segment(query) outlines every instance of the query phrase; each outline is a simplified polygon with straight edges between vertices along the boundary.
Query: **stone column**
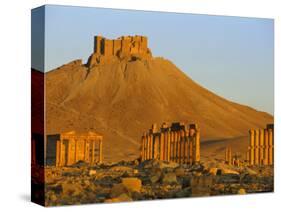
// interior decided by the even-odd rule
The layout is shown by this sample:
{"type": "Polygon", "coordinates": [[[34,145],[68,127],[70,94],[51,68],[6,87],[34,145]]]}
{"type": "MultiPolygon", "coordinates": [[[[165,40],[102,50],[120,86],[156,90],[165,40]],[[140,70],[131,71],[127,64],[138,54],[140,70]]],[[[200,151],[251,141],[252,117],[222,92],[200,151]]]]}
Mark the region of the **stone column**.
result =
{"type": "Polygon", "coordinates": [[[74,163],[78,162],[77,161],[78,156],[78,152],[77,149],[78,151],[78,146],[77,142],[78,142],[76,138],[75,141],[75,152],[74,163]]]}
{"type": "Polygon", "coordinates": [[[254,163],[255,165],[259,165],[260,158],[259,155],[259,131],[257,128],[255,131],[255,154],[254,163]]]}
{"type": "Polygon", "coordinates": [[[225,163],[228,164],[229,164],[229,149],[230,148],[226,147],[225,152],[225,163]]]}
{"type": "Polygon", "coordinates": [[[252,129],[250,129],[249,132],[249,165],[254,165],[255,151],[255,131],[252,129]]]}
{"type": "Polygon", "coordinates": [[[103,146],[103,142],[104,141],[100,140],[99,145],[99,163],[102,163],[103,159],[103,151],[102,150],[103,146]]]}
{"type": "Polygon", "coordinates": [[[162,131],[160,134],[160,160],[164,160],[164,134],[162,131]]]}
{"type": "Polygon", "coordinates": [[[159,137],[156,133],[154,136],[154,142],[153,151],[154,149],[153,154],[153,158],[155,159],[159,159],[159,155],[158,157],[159,153],[158,154],[159,146],[159,137]]]}
{"type": "Polygon", "coordinates": [[[56,142],[56,165],[57,167],[61,166],[61,142],[62,141],[58,140],[56,142]]]}
{"type": "Polygon", "coordinates": [[[174,133],[172,130],[170,133],[170,147],[171,145],[170,150],[170,154],[171,152],[170,156],[170,160],[173,161],[174,161],[174,133]]]}
{"type": "Polygon", "coordinates": [[[169,130],[167,133],[167,161],[170,161],[170,157],[171,153],[170,154],[171,150],[170,152],[171,148],[171,133],[169,130]]]}
{"type": "Polygon", "coordinates": [[[146,135],[145,150],[145,160],[148,160],[149,158],[149,136],[147,133],[146,135]]]}
{"type": "Polygon", "coordinates": [[[66,159],[65,155],[68,154],[68,142],[66,145],[66,142],[62,140],[60,140],[60,153],[59,166],[65,166],[67,163],[67,157],[66,159]]]}
{"type": "Polygon", "coordinates": [[[150,137],[150,159],[153,159],[153,152],[154,154],[153,149],[153,135],[151,132],[150,137]]]}
{"type": "Polygon", "coordinates": [[[195,136],[196,132],[194,128],[193,129],[192,125],[190,125],[190,131],[189,129],[190,135],[190,155],[191,163],[194,163],[195,162],[195,158],[196,154],[195,147],[196,140],[195,136]]]}
{"type": "Polygon", "coordinates": [[[181,130],[180,131],[180,137],[181,143],[180,147],[181,149],[181,162],[182,164],[185,163],[185,133],[183,129],[181,130]]]}
{"type": "Polygon", "coordinates": [[[185,133],[183,129],[181,129],[180,132],[181,148],[180,146],[181,150],[181,163],[184,164],[185,162],[185,133]]]}
{"type": "Polygon", "coordinates": [[[148,161],[150,158],[150,134],[148,134],[147,137],[147,147],[146,145],[147,148],[146,150],[147,154],[146,156],[148,161]]]}
{"type": "Polygon", "coordinates": [[[73,164],[75,160],[75,143],[74,139],[70,138],[69,137],[68,143],[66,147],[67,155],[67,159],[66,163],[67,165],[71,165],[73,164]],[[74,146],[73,150],[74,148],[74,151],[72,151],[72,146],[73,148],[74,146]]]}
{"type": "Polygon", "coordinates": [[[178,140],[178,163],[180,163],[181,165],[182,161],[182,156],[181,152],[182,146],[181,134],[180,129],[178,132],[177,130],[178,140]]]}
{"type": "Polygon", "coordinates": [[[147,132],[146,137],[145,152],[145,159],[148,160],[149,158],[149,135],[147,132]]]}
{"type": "Polygon", "coordinates": [[[182,158],[181,151],[181,136],[180,131],[176,131],[177,133],[177,142],[178,140],[177,144],[178,142],[177,149],[178,163],[181,163],[182,158]]]}
{"type": "Polygon", "coordinates": [[[193,136],[189,136],[189,161],[191,165],[193,162],[193,136]]]}
{"type": "Polygon", "coordinates": [[[272,129],[268,129],[269,139],[269,152],[268,163],[269,165],[273,165],[273,133],[272,129]]]}
{"type": "Polygon", "coordinates": [[[91,163],[92,165],[95,161],[95,140],[91,140],[90,143],[91,153],[92,151],[91,159],[91,163]]]}
{"type": "Polygon", "coordinates": [[[185,151],[184,149],[185,153],[185,163],[189,163],[189,133],[188,128],[185,132],[185,151]]]}
{"type": "Polygon", "coordinates": [[[269,134],[267,129],[265,129],[264,132],[264,164],[262,165],[268,165],[269,160],[268,155],[269,157],[269,134]]]}
{"type": "Polygon", "coordinates": [[[174,162],[177,162],[178,160],[178,138],[177,131],[174,131],[174,162]]]}
{"type": "Polygon", "coordinates": [[[228,146],[225,150],[225,162],[230,165],[233,165],[233,161],[231,148],[229,147],[228,146]]]}
{"type": "Polygon", "coordinates": [[[177,132],[175,131],[173,131],[173,154],[172,152],[173,157],[173,161],[176,162],[177,162],[178,158],[177,157],[177,144],[178,146],[177,141],[177,132]]]}
{"type": "Polygon", "coordinates": [[[198,163],[200,162],[200,132],[199,128],[197,128],[195,136],[195,162],[198,163]]]}
{"type": "Polygon", "coordinates": [[[168,133],[167,128],[164,134],[164,160],[167,161],[168,159],[168,133]]]}
{"type": "Polygon", "coordinates": [[[263,164],[264,160],[264,153],[263,155],[264,151],[264,129],[260,129],[259,132],[259,163],[260,165],[263,164]]]}

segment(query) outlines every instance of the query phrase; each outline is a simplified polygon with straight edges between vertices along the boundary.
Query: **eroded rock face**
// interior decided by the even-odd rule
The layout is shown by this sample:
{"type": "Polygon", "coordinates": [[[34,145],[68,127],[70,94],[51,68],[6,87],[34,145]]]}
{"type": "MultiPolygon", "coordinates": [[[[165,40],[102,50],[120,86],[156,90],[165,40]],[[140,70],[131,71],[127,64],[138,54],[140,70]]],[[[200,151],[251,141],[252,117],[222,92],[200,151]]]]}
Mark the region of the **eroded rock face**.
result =
{"type": "Polygon", "coordinates": [[[173,163],[150,160],[138,164],[133,161],[129,162],[123,162],[112,164],[102,164],[93,166],[69,167],[60,168],[50,167],[46,170],[47,175],[46,188],[46,206],[56,205],[109,202],[121,202],[137,200],[156,199],[184,197],[210,196],[230,194],[244,194],[260,192],[268,192],[273,191],[273,167],[239,167],[239,168],[228,166],[226,167],[222,164],[208,165],[206,168],[203,164],[191,165],[182,165],[173,163]]]}

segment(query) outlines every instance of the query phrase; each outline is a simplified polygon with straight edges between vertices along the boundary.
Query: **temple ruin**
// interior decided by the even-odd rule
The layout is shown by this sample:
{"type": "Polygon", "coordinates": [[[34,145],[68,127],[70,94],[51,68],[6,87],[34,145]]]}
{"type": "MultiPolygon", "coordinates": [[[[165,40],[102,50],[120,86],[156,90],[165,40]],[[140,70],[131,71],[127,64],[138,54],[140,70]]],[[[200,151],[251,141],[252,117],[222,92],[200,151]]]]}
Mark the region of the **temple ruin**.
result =
{"type": "Polygon", "coordinates": [[[176,162],[182,164],[194,164],[200,162],[200,130],[196,124],[190,124],[189,127],[183,123],[172,123],[170,126],[164,122],[158,131],[156,124],[153,124],[151,129],[142,136],[141,143],[141,160],[143,161],[153,159],[176,162]]]}
{"type": "Polygon", "coordinates": [[[272,124],[268,124],[265,129],[250,129],[249,132],[249,145],[247,153],[247,159],[250,165],[273,165],[274,161],[273,162],[274,154],[274,125],[272,124]]]}
{"type": "Polygon", "coordinates": [[[123,36],[119,37],[116,39],[108,39],[104,37],[100,36],[95,36],[94,39],[94,51],[92,55],[90,57],[88,61],[88,66],[90,67],[104,62],[105,61],[114,57],[121,59],[128,58],[126,59],[134,60],[142,58],[147,58],[151,57],[151,52],[149,48],[148,47],[148,41],[147,37],[138,35],[134,35],[136,36],[123,36]]]}
{"type": "Polygon", "coordinates": [[[103,158],[102,151],[102,145],[103,137],[98,134],[93,132],[83,133],[77,133],[73,131],[71,132],[52,135],[47,135],[47,154],[46,161],[47,165],[54,165],[59,167],[72,165],[80,161],[90,164],[101,163],[103,158]]]}

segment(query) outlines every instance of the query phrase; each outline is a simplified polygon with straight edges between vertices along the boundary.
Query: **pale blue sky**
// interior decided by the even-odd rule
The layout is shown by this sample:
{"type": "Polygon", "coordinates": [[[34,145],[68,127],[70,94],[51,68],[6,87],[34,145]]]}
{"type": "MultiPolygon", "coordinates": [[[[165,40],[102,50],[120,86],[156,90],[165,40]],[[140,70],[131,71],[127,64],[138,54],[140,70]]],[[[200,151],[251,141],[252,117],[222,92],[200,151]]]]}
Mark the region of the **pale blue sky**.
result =
{"type": "MultiPolygon", "coordinates": [[[[45,53],[44,65],[36,59],[32,60],[32,67],[44,71],[48,71],[76,59],[82,58],[85,63],[93,48],[93,37],[98,34],[110,38],[114,38],[124,35],[146,35],[149,39],[149,46],[154,56],[161,56],[170,60],[194,80],[206,88],[227,99],[256,108],[273,114],[274,108],[274,21],[270,19],[217,16],[171,13],[163,12],[152,12],[95,8],[47,5],[45,9],[45,53]]],[[[32,43],[32,56],[37,55],[40,50],[37,38],[32,43]]],[[[32,19],[32,25],[38,28],[42,20],[33,14],[32,19]]],[[[36,11],[40,13],[40,9],[36,11]]]]}

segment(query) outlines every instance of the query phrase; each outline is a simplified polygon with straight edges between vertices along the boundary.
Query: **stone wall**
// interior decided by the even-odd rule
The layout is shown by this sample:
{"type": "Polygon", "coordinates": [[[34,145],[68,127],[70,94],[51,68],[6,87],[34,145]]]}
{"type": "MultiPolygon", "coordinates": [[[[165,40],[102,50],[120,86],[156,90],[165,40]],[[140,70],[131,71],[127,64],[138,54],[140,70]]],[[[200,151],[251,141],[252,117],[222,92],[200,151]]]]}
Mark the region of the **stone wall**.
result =
{"type": "Polygon", "coordinates": [[[94,53],[99,54],[106,56],[119,56],[120,54],[127,55],[137,54],[144,55],[148,54],[147,41],[147,37],[143,36],[135,35],[137,36],[123,36],[113,40],[105,38],[101,36],[95,36],[94,39],[94,53]]]}

